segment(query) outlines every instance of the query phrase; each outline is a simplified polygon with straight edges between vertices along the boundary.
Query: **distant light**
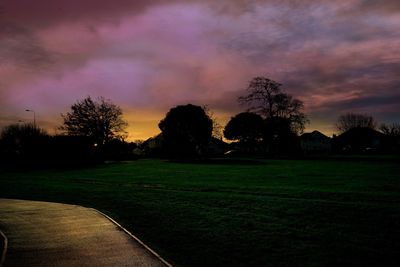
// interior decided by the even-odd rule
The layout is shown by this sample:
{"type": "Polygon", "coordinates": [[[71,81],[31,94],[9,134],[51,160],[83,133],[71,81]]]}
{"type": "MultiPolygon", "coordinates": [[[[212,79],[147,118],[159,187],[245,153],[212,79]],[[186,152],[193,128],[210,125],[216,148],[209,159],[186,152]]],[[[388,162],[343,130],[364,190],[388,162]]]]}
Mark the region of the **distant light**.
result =
{"type": "Polygon", "coordinates": [[[96,147],[99,145],[96,143],[95,142],[93,146],[96,147]]]}

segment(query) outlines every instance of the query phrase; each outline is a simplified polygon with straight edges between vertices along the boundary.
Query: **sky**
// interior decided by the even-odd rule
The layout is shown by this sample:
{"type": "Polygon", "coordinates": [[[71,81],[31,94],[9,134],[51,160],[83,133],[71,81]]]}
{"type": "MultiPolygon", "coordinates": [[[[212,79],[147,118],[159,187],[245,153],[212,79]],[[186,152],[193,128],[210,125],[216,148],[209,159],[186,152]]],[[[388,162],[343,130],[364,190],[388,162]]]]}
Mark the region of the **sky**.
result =
{"type": "Polygon", "coordinates": [[[329,135],[334,132],[334,122],[340,114],[347,112],[371,114],[380,122],[400,122],[400,0],[305,0],[301,1],[291,0],[199,0],[173,1],[141,0],[58,0],[1,0],[0,5],[0,127],[13,123],[33,121],[33,113],[24,111],[29,108],[35,111],[37,124],[54,134],[62,123],[61,114],[67,112],[73,103],[88,96],[94,98],[103,96],[121,107],[129,124],[129,140],[145,139],[158,133],[158,123],[172,106],[190,103],[209,106],[222,126],[234,115],[247,109],[237,102],[237,98],[246,93],[245,88],[252,77],[263,76],[281,83],[284,91],[303,101],[310,121],[305,131],[317,129],[329,135]]]}

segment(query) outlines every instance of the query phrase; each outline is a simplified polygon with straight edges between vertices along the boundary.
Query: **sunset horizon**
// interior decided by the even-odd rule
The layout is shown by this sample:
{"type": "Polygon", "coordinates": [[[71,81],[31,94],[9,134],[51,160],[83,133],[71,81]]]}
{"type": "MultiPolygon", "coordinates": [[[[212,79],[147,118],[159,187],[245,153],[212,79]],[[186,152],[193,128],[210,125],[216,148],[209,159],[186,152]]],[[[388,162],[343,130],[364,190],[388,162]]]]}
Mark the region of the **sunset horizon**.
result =
{"type": "Polygon", "coordinates": [[[64,0],[0,0],[0,265],[15,266],[248,266],[400,266],[400,40],[400,0],[64,0]]]}
{"type": "Polygon", "coordinates": [[[222,127],[237,113],[245,111],[247,107],[239,105],[237,98],[244,94],[248,81],[257,76],[263,76],[281,83],[284,91],[303,101],[310,123],[306,125],[306,132],[318,130],[329,136],[335,133],[334,124],[340,114],[351,112],[371,115],[380,123],[398,122],[400,115],[400,83],[398,75],[400,71],[399,44],[400,3],[389,0],[382,4],[359,0],[345,1],[263,1],[141,1],[121,0],[117,4],[106,1],[57,2],[46,0],[32,2],[6,0],[0,6],[0,59],[0,75],[3,79],[0,83],[0,127],[21,122],[33,122],[32,114],[24,110],[28,109],[36,111],[37,125],[56,135],[62,122],[61,114],[67,112],[72,104],[88,96],[95,98],[102,96],[121,107],[128,124],[128,141],[144,140],[159,133],[158,124],[171,107],[190,103],[209,107],[222,127]]]}

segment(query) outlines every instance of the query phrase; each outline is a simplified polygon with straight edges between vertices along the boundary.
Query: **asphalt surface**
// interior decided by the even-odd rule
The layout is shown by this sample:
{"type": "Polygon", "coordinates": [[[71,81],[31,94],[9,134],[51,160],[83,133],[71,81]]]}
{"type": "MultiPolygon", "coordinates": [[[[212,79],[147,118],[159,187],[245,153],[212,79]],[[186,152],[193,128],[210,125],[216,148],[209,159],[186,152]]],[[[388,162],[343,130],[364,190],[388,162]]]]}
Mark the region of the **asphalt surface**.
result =
{"type": "Polygon", "coordinates": [[[11,266],[112,266],[169,266],[163,260],[142,245],[140,240],[136,240],[113,222],[95,210],[79,206],[54,203],[4,199],[0,199],[0,230],[6,235],[8,242],[5,255],[4,267],[11,266]]]}

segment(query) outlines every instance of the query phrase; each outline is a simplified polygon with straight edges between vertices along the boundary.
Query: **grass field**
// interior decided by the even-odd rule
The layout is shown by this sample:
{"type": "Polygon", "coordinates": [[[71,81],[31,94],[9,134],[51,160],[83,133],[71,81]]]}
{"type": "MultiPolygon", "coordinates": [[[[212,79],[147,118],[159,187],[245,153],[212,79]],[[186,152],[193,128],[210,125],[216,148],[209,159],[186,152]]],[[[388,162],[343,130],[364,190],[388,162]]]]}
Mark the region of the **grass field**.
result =
{"type": "Polygon", "coordinates": [[[400,266],[400,164],[389,162],[331,160],[327,161],[277,160],[224,164],[184,164],[153,160],[140,160],[132,162],[108,164],[93,168],[63,171],[37,171],[0,174],[0,197],[40,200],[78,204],[96,208],[108,214],[146,242],[173,264],[188,266],[400,266]]]}

